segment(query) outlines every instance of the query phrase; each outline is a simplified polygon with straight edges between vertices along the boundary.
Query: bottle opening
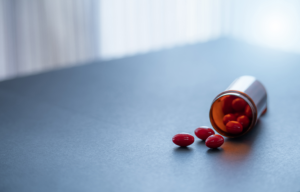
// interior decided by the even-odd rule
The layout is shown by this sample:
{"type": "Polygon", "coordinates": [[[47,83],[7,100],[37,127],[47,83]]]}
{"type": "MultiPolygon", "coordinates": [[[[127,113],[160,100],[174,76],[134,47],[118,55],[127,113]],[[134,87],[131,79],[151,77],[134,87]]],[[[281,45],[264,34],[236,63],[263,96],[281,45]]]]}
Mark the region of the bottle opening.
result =
{"type": "Polygon", "coordinates": [[[212,124],[216,131],[225,136],[230,137],[237,137],[242,135],[249,131],[250,127],[254,126],[255,122],[253,113],[253,109],[251,107],[251,103],[246,98],[241,95],[237,94],[226,94],[228,95],[223,95],[219,97],[213,102],[210,113],[210,119],[212,124]]]}

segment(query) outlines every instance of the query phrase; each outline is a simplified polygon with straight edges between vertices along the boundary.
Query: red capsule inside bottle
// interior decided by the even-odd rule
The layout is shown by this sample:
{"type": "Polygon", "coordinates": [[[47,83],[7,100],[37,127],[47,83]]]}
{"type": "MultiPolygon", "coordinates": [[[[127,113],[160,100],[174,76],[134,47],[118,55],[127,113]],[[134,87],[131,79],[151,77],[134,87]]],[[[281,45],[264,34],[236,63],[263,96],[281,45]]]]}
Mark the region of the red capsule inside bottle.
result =
{"type": "Polygon", "coordinates": [[[248,104],[245,108],[245,110],[244,114],[250,119],[252,118],[252,111],[249,105],[248,104]]]}
{"type": "Polygon", "coordinates": [[[236,121],[236,117],[237,118],[235,114],[230,113],[230,114],[225,115],[223,118],[223,122],[225,125],[230,121],[236,121]]]}
{"type": "Polygon", "coordinates": [[[184,147],[185,147],[192,144],[194,141],[194,137],[191,135],[187,133],[179,133],[181,134],[176,134],[172,139],[173,143],[179,146],[184,147]]]}
{"type": "Polygon", "coordinates": [[[244,99],[241,98],[237,98],[233,100],[232,103],[232,108],[237,112],[245,111],[244,110],[247,104],[245,100],[244,102],[244,99]]]}
{"type": "Polygon", "coordinates": [[[231,113],[235,112],[234,111],[232,107],[232,103],[233,101],[236,97],[231,95],[228,95],[224,96],[221,98],[222,102],[222,110],[225,115],[231,113]]]}
{"type": "Polygon", "coordinates": [[[224,138],[220,135],[214,134],[216,135],[212,135],[207,138],[205,143],[207,147],[212,148],[217,148],[221,146],[222,146],[222,145],[224,142],[224,138]]]}
{"type": "Polygon", "coordinates": [[[248,117],[244,115],[242,115],[238,117],[236,121],[240,123],[243,127],[243,128],[247,128],[249,125],[250,121],[248,117]]]}
{"type": "Polygon", "coordinates": [[[215,134],[214,130],[213,132],[213,129],[210,128],[205,126],[202,126],[198,128],[195,130],[195,135],[200,139],[205,140],[211,135],[215,134]]]}
{"type": "Polygon", "coordinates": [[[238,134],[242,132],[243,130],[243,125],[240,123],[236,121],[231,121],[226,124],[226,128],[227,132],[228,132],[232,134],[238,134]]]}

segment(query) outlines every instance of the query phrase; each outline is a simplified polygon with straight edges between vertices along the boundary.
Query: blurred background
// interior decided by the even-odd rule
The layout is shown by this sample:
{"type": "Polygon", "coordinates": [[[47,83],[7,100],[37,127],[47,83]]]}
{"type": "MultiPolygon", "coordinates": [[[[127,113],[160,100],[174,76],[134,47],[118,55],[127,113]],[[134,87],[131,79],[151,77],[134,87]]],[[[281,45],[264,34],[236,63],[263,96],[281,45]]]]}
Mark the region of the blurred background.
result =
{"type": "Polygon", "coordinates": [[[30,74],[75,65],[80,65],[93,60],[106,60],[118,58],[184,45],[204,42],[224,37],[237,39],[249,43],[289,52],[300,53],[300,1],[292,0],[253,0],[249,1],[233,0],[0,0],[0,80],[11,78],[22,75],[30,74]]]}

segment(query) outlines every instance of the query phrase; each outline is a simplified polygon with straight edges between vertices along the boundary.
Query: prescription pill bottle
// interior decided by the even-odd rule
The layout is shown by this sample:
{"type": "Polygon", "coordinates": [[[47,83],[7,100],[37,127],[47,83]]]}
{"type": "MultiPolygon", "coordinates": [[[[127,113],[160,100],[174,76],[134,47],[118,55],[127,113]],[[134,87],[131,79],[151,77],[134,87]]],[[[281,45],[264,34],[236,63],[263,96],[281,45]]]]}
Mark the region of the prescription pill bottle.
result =
{"type": "Polygon", "coordinates": [[[253,128],[256,124],[260,116],[266,112],[267,108],[267,92],[262,83],[258,81],[255,77],[251,76],[241,76],[234,81],[227,89],[215,97],[212,103],[209,114],[211,123],[215,130],[220,134],[227,137],[233,138],[241,136],[245,134],[253,128]],[[235,132],[228,126],[235,123],[241,125],[235,122],[240,122],[243,126],[242,130],[235,132]],[[229,120],[234,122],[228,125],[229,120]],[[247,124],[247,119],[249,120],[247,124]]]}

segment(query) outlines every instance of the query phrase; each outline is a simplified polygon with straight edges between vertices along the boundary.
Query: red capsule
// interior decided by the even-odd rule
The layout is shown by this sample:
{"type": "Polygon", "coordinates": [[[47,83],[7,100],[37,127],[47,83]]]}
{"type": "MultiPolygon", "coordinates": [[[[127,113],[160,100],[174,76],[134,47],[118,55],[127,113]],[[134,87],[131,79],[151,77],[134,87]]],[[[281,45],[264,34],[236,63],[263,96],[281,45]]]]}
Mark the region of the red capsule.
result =
{"type": "Polygon", "coordinates": [[[235,112],[234,111],[232,107],[232,103],[235,98],[234,96],[228,95],[227,96],[223,96],[221,99],[222,103],[222,110],[225,115],[231,113],[235,112]]]}
{"type": "Polygon", "coordinates": [[[238,112],[243,111],[245,108],[247,104],[246,101],[245,101],[241,98],[237,98],[233,100],[232,103],[232,108],[238,112]]]}
{"type": "Polygon", "coordinates": [[[228,114],[223,117],[223,122],[225,126],[229,121],[236,121],[236,116],[234,114],[230,113],[231,114],[228,114]]]}
{"type": "Polygon", "coordinates": [[[247,105],[245,109],[245,115],[249,118],[251,119],[252,117],[252,111],[249,105],[247,105]]]}
{"type": "Polygon", "coordinates": [[[231,121],[226,124],[226,129],[228,133],[234,134],[238,134],[242,132],[243,131],[243,127],[239,122],[235,121],[231,121]]]}
{"type": "Polygon", "coordinates": [[[198,128],[195,130],[195,135],[200,139],[205,140],[211,135],[215,134],[215,132],[213,131],[214,130],[205,126],[203,126],[198,128]]]}
{"type": "Polygon", "coordinates": [[[205,143],[207,147],[212,148],[217,148],[221,146],[224,142],[224,138],[220,135],[214,134],[216,135],[212,135],[207,138],[205,143]]]}
{"type": "Polygon", "coordinates": [[[238,122],[244,127],[242,128],[247,128],[249,125],[250,121],[247,116],[243,115],[241,117],[240,115],[237,119],[237,123],[238,122]]]}
{"type": "Polygon", "coordinates": [[[185,147],[192,144],[194,141],[194,137],[191,135],[187,133],[179,133],[181,134],[176,134],[172,139],[173,143],[182,147],[185,147]]]}

